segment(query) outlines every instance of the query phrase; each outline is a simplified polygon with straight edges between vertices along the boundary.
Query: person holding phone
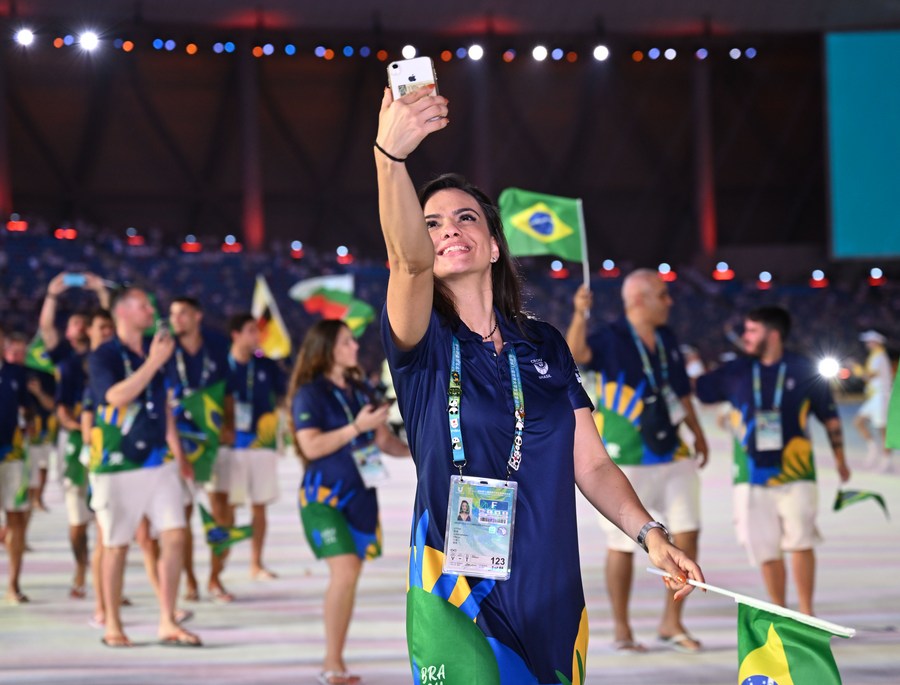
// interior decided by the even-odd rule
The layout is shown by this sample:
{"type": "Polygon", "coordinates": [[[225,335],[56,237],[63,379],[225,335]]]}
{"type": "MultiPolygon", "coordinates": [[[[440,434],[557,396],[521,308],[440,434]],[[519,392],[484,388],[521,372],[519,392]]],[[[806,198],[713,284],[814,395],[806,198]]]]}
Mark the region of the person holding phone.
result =
{"type": "Polygon", "coordinates": [[[343,657],[344,645],[352,614],[357,583],[364,561],[377,558],[381,553],[381,536],[376,489],[367,486],[364,471],[373,449],[395,456],[409,456],[408,446],[396,437],[386,425],[388,405],[373,403],[371,390],[362,381],[363,376],[357,364],[358,345],[347,325],[339,320],[322,320],[309,329],[302,344],[290,379],[288,395],[291,399],[291,418],[296,449],[305,469],[299,495],[301,518],[306,536],[316,557],[328,561],[330,581],[324,597],[326,653],[318,680],[325,685],[359,682],[359,678],[348,673],[343,657]]]}
{"type": "Polygon", "coordinates": [[[92,352],[88,359],[89,390],[96,403],[89,468],[92,493],[91,505],[102,528],[104,549],[102,569],[106,616],[103,643],[110,647],[128,647],[132,644],[124,632],[119,613],[125,562],[128,547],[144,518],[159,534],[160,554],[158,563],[160,616],[158,634],[161,645],[200,646],[200,639],[177,624],[175,610],[179,577],[182,571],[185,524],[180,476],[191,479],[193,467],[185,458],[177,433],[173,413],[167,397],[164,367],[174,350],[175,342],[166,329],[160,330],[150,339],[142,333],[154,323],[155,312],[146,291],[131,286],[119,292],[112,310],[116,332],[115,337],[92,352]],[[170,453],[175,457],[174,461],[167,460],[170,453]]]}
{"type": "Polygon", "coordinates": [[[425,87],[396,100],[385,89],[373,154],[377,172],[381,225],[391,266],[381,332],[417,472],[407,598],[407,639],[415,680],[440,674],[445,685],[510,682],[533,683],[584,682],[588,632],[576,530],[575,484],[596,508],[647,550],[652,563],[672,575],[664,580],[681,599],[693,589],[685,579],[704,580],[699,566],[671,543],[663,525],[653,521],[602,444],[572,357],[561,334],[549,325],[525,315],[519,281],[496,206],[482,191],[452,173],[428,182],[417,194],[404,162],[427,136],[448,127],[448,101],[425,87]],[[495,556],[488,561],[508,570],[507,580],[442,571],[456,560],[448,558],[448,515],[450,497],[457,497],[457,474],[476,481],[489,478],[512,506],[504,515],[511,525],[496,526],[492,535],[513,535],[509,557],[495,556]]]}

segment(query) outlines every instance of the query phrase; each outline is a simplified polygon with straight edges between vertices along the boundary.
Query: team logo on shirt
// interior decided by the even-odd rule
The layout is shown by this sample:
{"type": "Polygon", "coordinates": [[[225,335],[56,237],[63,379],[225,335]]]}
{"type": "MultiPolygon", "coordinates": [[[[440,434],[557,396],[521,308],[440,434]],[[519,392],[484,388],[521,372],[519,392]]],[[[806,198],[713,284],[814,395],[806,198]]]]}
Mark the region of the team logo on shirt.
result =
{"type": "Polygon", "coordinates": [[[796,384],[795,380],[793,378],[789,377],[785,382],[785,386],[788,391],[792,391],[795,388],[796,384]]]}
{"type": "Polygon", "coordinates": [[[549,370],[549,364],[540,358],[530,360],[540,377],[538,378],[545,379],[550,377],[549,370]]]}
{"type": "Polygon", "coordinates": [[[260,370],[257,376],[258,380],[262,382],[266,380],[266,375],[265,371],[260,370]]]}

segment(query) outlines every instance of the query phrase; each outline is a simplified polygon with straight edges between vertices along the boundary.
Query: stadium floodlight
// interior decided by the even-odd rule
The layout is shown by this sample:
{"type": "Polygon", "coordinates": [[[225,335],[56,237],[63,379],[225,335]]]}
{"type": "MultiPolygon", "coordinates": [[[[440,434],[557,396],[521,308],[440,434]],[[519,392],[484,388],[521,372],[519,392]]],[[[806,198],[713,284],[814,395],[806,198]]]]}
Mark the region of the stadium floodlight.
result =
{"type": "Polygon", "coordinates": [[[836,378],[840,371],[840,364],[838,360],[833,357],[828,356],[821,359],[818,364],[818,373],[824,378],[830,380],[836,378]]]}
{"type": "Polygon", "coordinates": [[[84,31],[79,37],[78,41],[81,48],[87,51],[94,51],[99,45],[100,40],[97,33],[93,31],[84,31]]]}
{"type": "Polygon", "coordinates": [[[34,41],[35,37],[33,31],[27,28],[21,28],[16,32],[15,37],[16,42],[23,46],[27,46],[31,45],[34,41]]]}

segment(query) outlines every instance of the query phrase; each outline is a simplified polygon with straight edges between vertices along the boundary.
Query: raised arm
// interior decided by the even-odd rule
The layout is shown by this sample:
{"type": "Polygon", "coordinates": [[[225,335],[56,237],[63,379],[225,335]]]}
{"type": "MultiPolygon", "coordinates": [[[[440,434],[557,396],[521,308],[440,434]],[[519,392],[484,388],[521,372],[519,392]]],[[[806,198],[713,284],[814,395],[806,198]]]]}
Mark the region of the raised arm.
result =
{"type": "Polygon", "coordinates": [[[413,184],[403,160],[414,151],[425,137],[447,125],[447,99],[431,95],[432,88],[422,88],[394,102],[390,89],[385,89],[379,117],[379,125],[374,152],[378,181],[380,218],[390,266],[390,273],[387,294],[387,309],[394,341],[401,349],[411,349],[420,341],[426,332],[432,309],[434,249],[413,184]]]}
{"type": "Polygon", "coordinates": [[[59,273],[49,282],[46,295],[39,316],[38,329],[47,351],[52,351],[59,345],[60,339],[55,322],[58,301],[58,297],[67,287],[64,282],[64,273],[59,273]]]}
{"type": "Polygon", "coordinates": [[[585,285],[581,285],[576,292],[573,302],[574,308],[572,320],[566,333],[566,341],[576,363],[581,365],[588,364],[592,358],[592,352],[587,343],[587,320],[592,304],[592,293],[585,285]]]}
{"type": "MultiPolygon", "coordinates": [[[[581,492],[596,509],[634,540],[643,526],[653,520],[640,501],[626,477],[610,459],[597,431],[589,408],[575,410],[576,422],[574,451],[576,484],[581,492]]],[[[648,534],[646,540],[650,561],[656,566],[677,578],[689,578],[702,582],[704,578],[698,565],[681,550],[670,543],[660,529],[652,529],[648,534]]],[[[676,591],[675,598],[680,599],[692,591],[693,587],[684,583],[666,582],[668,587],[676,591]]]]}

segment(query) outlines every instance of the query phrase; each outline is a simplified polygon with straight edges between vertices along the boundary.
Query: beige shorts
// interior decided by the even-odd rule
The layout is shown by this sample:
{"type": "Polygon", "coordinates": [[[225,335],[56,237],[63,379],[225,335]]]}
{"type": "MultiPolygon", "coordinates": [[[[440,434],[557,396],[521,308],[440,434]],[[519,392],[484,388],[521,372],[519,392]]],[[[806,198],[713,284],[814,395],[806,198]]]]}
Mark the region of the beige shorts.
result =
{"type": "Polygon", "coordinates": [[[7,512],[23,512],[29,510],[29,502],[27,496],[23,505],[17,506],[15,502],[17,493],[20,488],[24,474],[24,462],[20,460],[13,460],[9,461],[0,462],[0,509],[7,512]]]}
{"type": "Polygon", "coordinates": [[[871,423],[873,428],[878,429],[882,429],[886,427],[887,423],[887,412],[889,401],[888,395],[881,393],[877,393],[865,400],[858,411],[857,415],[868,419],[871,423]]]}
{"type": "Polygon", "coordinates": [[[230,493],[232,485],[232,472],[233,450],[228,447],[220,447],[217,453],[214,463],[210,480],[204,485],[208,492],[225,493],[230,493]]]}
{"type": "MultiPolygon", "coordinates": [[[[696,461],[689,459],[683,459],[667,463],[647,466],[621,466],[621,471],[625,474],[645,508],[666,525],[672,535],[700,530],[700,483],[696,461]]],[[[623,552],[633,552],[639,548],[635,540],[629,537],[605,517],[600,516],[600,525],[606,536],[608,549],[623,552]]]]}
{"type": "Polygon", "coordinates": [[[64,496],[67,518],[69,526],[78,526],[87,524],[93,516],[87,504],[87,485],[80,486],[67,482],[64,486],[64,496]]]}
{"type": "Polygon", "coordinates": [[[233,505],[242,505],[248,501],[254,505],[267,505],[276,501],[279,493],[277,470],[279,454],[275,451],[268,449],[232,449],[230,454],[229,485],[229,503],[233,505]]]}
{"type": "Polygon", "coordinates": [[[745,547],[751,564],[757,565],[782,558],[783,552],[801,551],[813,548],[821,539],[815,523],[818,507],[818,488],[814,481],[797,481],[782,485],[769,487],[742,483],[734,486],[734,519],[738,541],[745,547]]]}
{"type": "Polygon", "coordinates": [[[185,520],[182,487],[177,464],[171,462],[161,466],[114,473],[90,475],[92,491],[91,505],[103,530],[103,544],[111,548],[129,544],[133,538],[143,517],[147,517],[152,530],[163,532],[185,527],[185,520]]]}
{"type": "Polygon", "coordinates": [[[30,468],[29,485],[32,488],[37,488],[40,484],[40,474],[41,470],[47,470],[49,466],[51,454],[54,450],[54,446],[49,444],[42,444],[40,445],[30,445],[28,448],[28,456],[30,468]]]}

